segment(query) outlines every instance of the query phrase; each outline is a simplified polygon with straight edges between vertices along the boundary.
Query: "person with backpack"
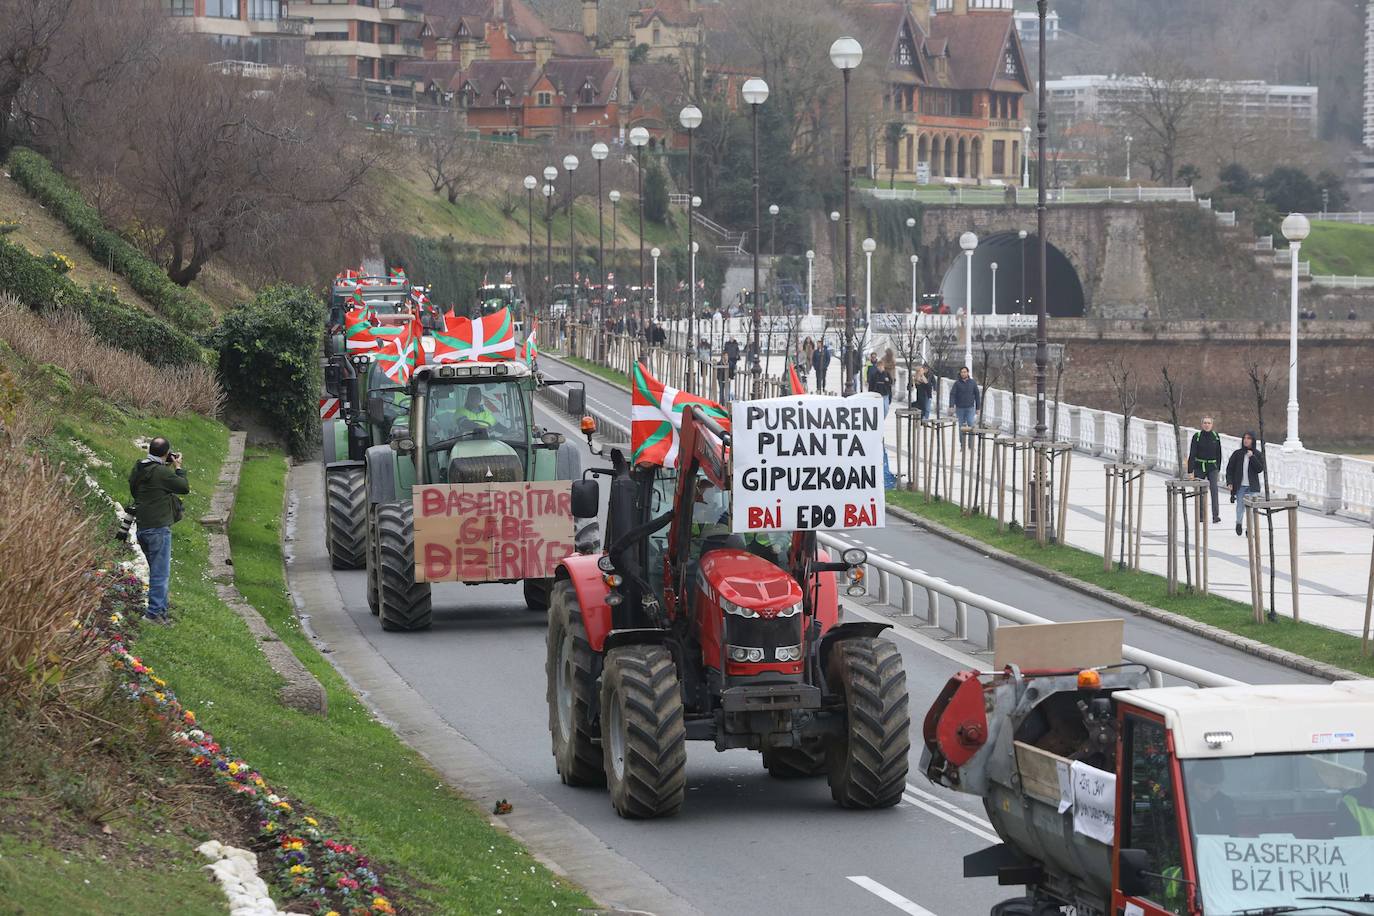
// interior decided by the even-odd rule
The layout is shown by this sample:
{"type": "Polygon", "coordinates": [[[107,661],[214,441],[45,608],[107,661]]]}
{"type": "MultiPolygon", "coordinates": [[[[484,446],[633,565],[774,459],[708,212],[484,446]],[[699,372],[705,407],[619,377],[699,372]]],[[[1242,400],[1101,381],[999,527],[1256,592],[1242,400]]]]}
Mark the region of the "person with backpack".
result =
{"type": "Polygon", "coordinates": [[[1241,441],[1241,446],[1234,451],[1229,459],[1226,474],[1227,485],[1231,491],[1231,501],[1236,504],[1236,519],[1235,530],[1237,535],[1243,534],[1244,500],[1247,494],[1263,492],[1260,477],[1265,471],[1264,457],[1258,447],[1255,435],[1251,432],[1246,432],[1241,441]]]}
{"type": "Polygon", "coordinates": [[[1186,468],[1188,475],[1200,479],[1205,479],[1209,482],[1212,513],[1212,523],[1221,522],[1218,495],[1218,477],[1222,455],[1222,448],[1220,436],[1214,429],[1214,418],[1205,415],[1201,421],[1201,429],[1193,434],[1190,442],[1186,468]]]}
{"type": "Polygon", "coordinates": [[[145,617],[148,621],[159,624],[168,624],[168,593],[172,552],[172,525],[183,517],[180,497],[189,493],[189,481],[182,467],[182,455],[172,451],[168,439],[158,436],[149,443],[147,456],[137,462],[129,476],[129,488],[133,503],[128,510],[137,521],[137,541],[149,564],[149,580],[148,601],[145,617]]]}

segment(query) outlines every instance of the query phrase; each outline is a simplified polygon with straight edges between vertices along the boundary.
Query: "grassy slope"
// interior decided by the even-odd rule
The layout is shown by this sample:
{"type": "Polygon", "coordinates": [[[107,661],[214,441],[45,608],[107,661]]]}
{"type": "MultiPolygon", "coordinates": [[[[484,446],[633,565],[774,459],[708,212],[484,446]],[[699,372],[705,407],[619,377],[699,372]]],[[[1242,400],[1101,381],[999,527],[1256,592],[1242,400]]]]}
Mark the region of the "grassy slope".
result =
{"type": "Polygon", "coordinates": [[[1313,221],[1310,237],[1302,245],[1303,257],[1310,259],[1313,274],[1325,275],[1329,274],[1344,275],[1374,276],[1374,226],[1313,221]]]}
{"type": "Polygon", "coordinates": [[[888,491],[887,498],[890,503],[1026,559],[1141,602],[1283,649],[1369,676],[1374,676],[1374,658],[1361,656],[1359,640],[1313,624],[1295,624],[1286,616],[1273,623],[1254,624],[1250,606],[1215,596],[1168,596],[1166,578],[1148,573],[1104,572],[1101,556],[1067,546],[1052,545],[1042,548],[1018,532],[997,533],[995,518],[963,516],[957,506],[947,502],[926,503],[920,495],[903,491],[888,491]]]}
{"type": "MultiPolygon", "coordinates": [[[[510,218],[501,211],[502,194],[479,183],[452,206],[443,195],[433,194],[423,176],[402,173],[382,175],[380,179],[389,206],[386,224],[390,231],[427,237],[452,237],[459,242],[521,248],[528,242],[527,203],[522,189],[513,200],[517,205],[510,218]]],[[[620,204],[616,240],[621,271],[637,269],[637,205],[632,194],[626,193],[620,204]]],[[[574,225],[579,246],[596,242],[598,217],[591,187],[579,188],[579,201],[574,208],[574,225]]],[[[663,247],[679,239],[675,229],[645,221],[646,266],[648,262],[647,249],[655,245],[663,247]]],[[[534,212],[534,236],[537,247],[546,241],[542,197],[536,198],[534,212]]],[[[554,216],[553,244],[566,246],[568,238],[567,214],[563,213],[554,216]]],[[[607,200],[602,211],[608,264],[612,245],[612,208],[607,200]]]]}

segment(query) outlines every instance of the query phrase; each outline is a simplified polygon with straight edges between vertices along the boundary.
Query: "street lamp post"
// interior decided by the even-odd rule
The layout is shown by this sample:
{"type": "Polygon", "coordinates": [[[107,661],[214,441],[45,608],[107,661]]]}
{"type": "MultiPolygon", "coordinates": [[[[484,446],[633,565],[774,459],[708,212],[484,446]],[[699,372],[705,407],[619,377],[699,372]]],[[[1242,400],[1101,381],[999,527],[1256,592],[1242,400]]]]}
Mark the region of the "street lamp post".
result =
{"type": "Polygon", "coordinates": [[[1025,243],[1028,233],[1024,230],[1018,231],[1018,238],[1020,242],[1020,270],[1021,274],[1020,287],[1020,297],[1019,301],[1021,314],[1025,314],[1026,308],[1025,262],[1025,243]]]}
{"type": "Polygon", "coordinates": [[[1038,72],[1037,137],[1038,148],[1037,185],[1037,237],[1039,280],[1039,291],[1037,307],[1036,356],[1036,417],[1035,438],[1042,440],[1048,436],[1046,390],[1048,361],[1047,262],[1046,220],[1047,216],[1046,184],[1048,120],[1047,75],[1047,14],[1048,0],[1037,0],[1038,34],[1038,72]]]}
{"type": "Polygon", "coordinates": [[[972,256],[978,244],[978,238],[972,231],[966,231],[959,237],[959,244],[966,258],[966,285],[964,330],[965,340],[965,358],[964,365],[972,373],[973,366],[972,347],[972,292],[973,286],[972,263],[972,256]]]}
{"type": "Polygon", "coordinates": [[[855,392],[853,379],[858,367],[853,364],[853,319],[851,275],[852,268],[851,211],[851,148],[849,103],[850,73],[862,63],[863,49],[859,42],[851,37],[846,36],[838,39],[833,43],[829,51],[832,64],[843,73],[843,157],[842,161],[843,181],[844,245],[844,350],[843,357],[845,369],[843,394],[851,395],[855,392]]]}
{"type": "Polygon", "coordinates": [[[996,294],[997,290],[996,281],[998,266],[997,262],[992,262],[990,266],[992,277],[991,310],[991,315],[994,319],[997,315],[996,306],[996,294]]]}
{"type": "Polygon", "coordinates": [[[655,325],[658,320],[658,263],[661,253],[659,247],[653,247],[650,252],[653,264],[653,306],[652,320],[655,325]]]}
{"type": "Polygon", "coordinates": [[[596,162],[597,170],[598,247],[598,267],[603,309],[606,305],[605,293],[606,285],[605,279],[606,275],[604,253],[604,218],[602,202],[602,164],[609,154],[609,149],[604,142],[596,142],[591,149],[591,155],[596,162]]]}
{"type": "Polygon", "coordinates": [[[570,154],[564,157],[563,165],[568,177],[568,205],[569,221],[570,283],[571,287],[570,298],[570,306],[575,308],[576,298],[576,268],[577,260],[575,244],[574,207],[575,194],[573,180],[573,175],[579,164],[579,159],[574,155],[570,154]]]}
{"type": "MultiPolygon", "coordinates": [[[[689,349],[694,347],[695,313],[696,309],[695,264],[696,244],[693,238],[694,215],[692,211],[694,195],[694,130],[702,124],[703,114],[697,106],[690,104],[679,111],[679,122],[688,134],[688,204],[687,222],[689,248],[691,255],[691,286],[689,299],[690,307],[687,328],[687,341],[689,349]]],[[[686,381],[686,387],[691,389],[693,380],[693,360],[689,358],[686,381]]]]}
{"type": "Polygon", "coordinates": [[[1023,163],[1022,188],[1029,189],[1029,150],[1031,130],[1030,126],[1027,125],[1022,128],[1023,135],[1022,154],[1023,163]]]}
{"type": "Polygon", "coordinates": [[[871,330],[872,298],[872,289],[871,285],[872,271],[871,263],[873,254],[876,249],[876,241],[871,238],[865,238],[862,243],[862,247],[865,257],[865,311],[864,348],[869,345],[871,330]]]}
{"type": "MultiPolygon", "coordinates": [[[[644,297],[645,263],[644,238],[644,199],[642,153],[650,138],[648,130],[643,127],[636,127],[629,132],[629,139],[635,153],[637,179],[638,213],[638,256],[640,299],[640,321],[643,321],[645,309],[644,297]]],[[[655,319],[657,310],[657,281],[655,277],[655,319]]]]}
{"type": "MultiPolygon", "coordinates": [[[[766,82],[759,78],[752,78],[744,82],[741,90],[744,101],[750,106],[752,138],[752,186],[754,223],[752,245],[753,304],[751,340],[755,363],[760,358],[760,277],[759,250],[761,246],[760,208],[759,153],[758,119],[760,106],[768,99],[769,88],[766,82]]],[[[755,373],[753,378],[758,379],[760,374],[755,373]]],[[[756,389],[754,397],[760,393],[756,389]]]]}
{"type": "Polygon", "coordinates": [[[808,266],[807,305],[807,318],[813,317],[813,273],[815,254],[814,250],[808,249],[806,255],[808,266]]]}
{"type": "Polygon", "coordinates": [[[526,301],[528,302],[529,291],[533,284],[533,260],[534,256],[533,245],[533,192],[539,183],[533,175],[526,175],[523,180],[523,185],[527,192],[527,263],[526,286],[526,301]]]}
{"type": "MultiPolygon", "coordinates": [[[[618,248],[618,205],[622,196],[618,190],[613,189],[609,194],[609,199],[612,204],[613,218],[611,265],[611,273],[614,274],[617,262],[618,248]]],[[[606,279],[603,271],[603,299],[606,295],[606,279]]]]}
{"type": "MultiPolygon", "coordinates": [[[[541,189],[546,201],[546,211],[545,215],[546,229],[546,275],[544,283],[546,289],[545,298],[551,315],[552,297],[552,198],[555,191],[554,185],[546,182],[541,189]]],[[[565,309],[563,320],[565,326],[569,317],[565,309]]]]}
{"type": "Polygon", "coordinates": [[[1131,179],[1131,149],[1133,138],[1129,133],[1125,136],[1126,148],[1125,180],[1128,184],[1131,179]]]}
{"type": "Polygon", "coordinates": [[[917,274],[919,259],[918,255],[913,254],[909,257],[912,269],[912,313],[913,323],[917,320],[918,314],[917,274]]]}
{"type": "Polygon", "coordinates": [[[1288,429],[1284,448],[1296,450],[1303,448],[1299,435],[1298,363],[1299,285],[1299,255],[1302,243],[1310,234],[1310,223],[1302,213],[1290,213],[1282,222],[1281,231],[1290,244],[1291,261],[1290,335],[1289,393],[1287,408],[1288,429]]]}
{"type": "Polygon", "coordinates": [[[689,360],[688,379],[689,385],[691,380],[691,366],[694,361],[696,349],[693,337],[693,318],[696,308],[696,263],[699,244],[692,240],[690,250],[689,295],[689,326],[688,345],[693,356],[689,360]]]}

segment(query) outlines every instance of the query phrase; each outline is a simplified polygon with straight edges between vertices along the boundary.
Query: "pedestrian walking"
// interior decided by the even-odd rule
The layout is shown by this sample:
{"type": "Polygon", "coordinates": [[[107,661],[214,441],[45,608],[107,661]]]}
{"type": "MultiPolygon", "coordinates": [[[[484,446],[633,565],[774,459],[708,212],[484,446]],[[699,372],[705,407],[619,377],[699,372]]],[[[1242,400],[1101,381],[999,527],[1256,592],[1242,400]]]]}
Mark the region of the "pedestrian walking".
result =
{"type": "Polygon", "coordinates": [[[1222,455],[1222,446],[1220,436],[1214,429],[1214,419],[1208,415],[1201,419],[1201,429],[1192,435],[1187,458],[1187,473],[1191,476],[1200,479],[1205,479],[1209,482],[1212,511],[1212,523],[1221,522],[1218,495],[1218,477],[1222,455]]]}
{"type": "Polygon", "coordinates": [[[831,350],[829,344],[823,339],[817,346],[813,356],[813,365],[816,375],[816,391],[824,391],[827,386],[826,379],[831,358],[831,350]]]}
{"type": "Polygon", "coordinates": [[[916,401],[919,408],[922,420],[929,419],[931,411],[931,400],[933,393],[933,388],[930,378],[928,367],[921,365],[914,370],[914,382],[916,401]]]}
{"type": "Polygon", "coordinates": [[[1265,463],[1263,455],[1258,447],[1255,435],[1251,432],[1246,432],[1242,439],[1240,447],[1235,450],[1230,457],[1226,472],[1226,480],[1231,493],[1231,501],[1236,504],[1236,517],[1235,530],[1237,535],[1243,534],[1244,501],[1247,494],[1262,492],[1260,477],[1265,471],[1265,463]]]}
{"type": "Polygon", "coordinates": [[[961,440],[966,446],[973,436],[970,431],[975,424],[977,412],[981,405],[982,393],[978,385],[971,377],[971,373],[969,367],[960,367],[958,380],[953,384],[950,394],[950,402],[961,431],[961,440]]]}
{"type": "Polygon", "coordinates": [[[732,337],[725,342],[723,349],[724,355],[728,365],[728,376],[732,381],[735,377],[740,355],[740,347],[736,339],[732,337]]]}
{"type": "Polygon", "coordinates": [[[885,409],[890,407],[897,376],[897,368],[895,352],[890,347],[885,349],[879,365],[885,377],[885,409]]]}
{"type": "Polygon", "coordinates": [[[149,586],[146,619],[159,624],[168,622],[168,594],[172,548],[172,525],[182,517],[182,505],[179,497],[189,493],[189,481],[182,467],[182,455],[172,451],[168,439],[158,436],[149,443],[147,456],[139,460],[131,471],[129,485],[132,502],[129,511],[137,521],[137,541],[149,564],[149,586]]]}
{"type": "Polygon", "coordinates": [[[802,344],[803,360],[799,365],[803,382],[807,381],[806,376],[813,368],[815,364],[814,360],[816,348],[814,340],[808,336],[802,344]]]}
{"type": "Polygon", "coordinates": [[[696,355],[699,362],[706,363],[711,363],[712,351],[709,341],[705,338],[699,338],[696,355]]]}

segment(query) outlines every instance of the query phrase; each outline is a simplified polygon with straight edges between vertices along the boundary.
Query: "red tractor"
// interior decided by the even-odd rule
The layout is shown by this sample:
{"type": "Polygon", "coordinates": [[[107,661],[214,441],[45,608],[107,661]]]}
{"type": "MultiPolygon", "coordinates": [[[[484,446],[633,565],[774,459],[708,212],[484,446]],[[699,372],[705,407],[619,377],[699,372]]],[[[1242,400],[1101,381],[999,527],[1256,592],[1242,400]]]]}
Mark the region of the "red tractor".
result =
{"type": "MultiPolygon", "coordinates": [[[[650,818],[675,814],[685,799],[686,740],[713,740],[717,749],[758,749],[769,774],[781,778],[827,775],[834,801],[849,808],[885,808],[901,801],[908,769],[910,715],[904,662],[895,644],[879,636],[888,624],[840,621],[837,574],[843,574],[852,593],[859,591],[866,553],[851,548],[836,563],[816,547],[815,532],[751,534],[748,540],[729,531],[730,434],[694,406],[683,412],[678,468],[630,467],[621,451],[612,451],[613,468],[589,472],[611,477],[604,552],[586,542],[556,570],[547,635],[547,693],[552,749],[562,781],[571,786],[608,785],[614,808],[625,818],[650,818]]],[[[590,477],[573,483],[573,514],[582,520],[598,517],[599,481],[590,477]]]]}

